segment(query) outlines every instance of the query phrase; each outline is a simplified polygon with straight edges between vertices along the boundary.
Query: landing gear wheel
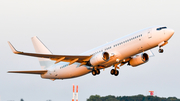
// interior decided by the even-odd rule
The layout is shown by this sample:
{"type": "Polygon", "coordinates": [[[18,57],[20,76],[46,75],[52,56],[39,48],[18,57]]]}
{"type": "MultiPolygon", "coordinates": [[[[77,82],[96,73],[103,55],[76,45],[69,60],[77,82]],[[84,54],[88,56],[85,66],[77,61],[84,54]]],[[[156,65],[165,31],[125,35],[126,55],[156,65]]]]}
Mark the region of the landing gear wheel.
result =
{"type": "Polygon", "coordinates": [[[96,74],[100,74],[100,70],[98,68],[96,71],[96,74]]]}
{"type": "Polygon", "coordinates": [[[115,70],[114,75],[117,76],[118,76],[119,72],[118,70],[115,70]]]}
{"type": "Polygon", "coordinates": [[[95,76],[97,74],[95,70],[92,70],[92,75],[95,76]]]}
{"type": "Polygon", "coordinates": [[[115,71],[115,69],[112,69],[110,73],[112,74],[110,75],[114,75],[115,71]]]}
{"type": "Polygon", "coordinates": [[[163,53],[165,51],[163,49],[159,49],[159,53],[163,53]]]}

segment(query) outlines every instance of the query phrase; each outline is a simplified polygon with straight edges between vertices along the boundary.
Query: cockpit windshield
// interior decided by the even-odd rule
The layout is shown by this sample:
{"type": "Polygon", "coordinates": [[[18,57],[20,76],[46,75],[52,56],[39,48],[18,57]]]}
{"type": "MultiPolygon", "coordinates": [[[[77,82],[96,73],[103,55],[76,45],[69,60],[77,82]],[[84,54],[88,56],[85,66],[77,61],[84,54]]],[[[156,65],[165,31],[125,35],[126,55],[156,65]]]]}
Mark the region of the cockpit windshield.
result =
{"type": "Polygon", "coordinates": [[[160,27],[155,30],[158,30],[167,29],[167,27],[160,27]]]}

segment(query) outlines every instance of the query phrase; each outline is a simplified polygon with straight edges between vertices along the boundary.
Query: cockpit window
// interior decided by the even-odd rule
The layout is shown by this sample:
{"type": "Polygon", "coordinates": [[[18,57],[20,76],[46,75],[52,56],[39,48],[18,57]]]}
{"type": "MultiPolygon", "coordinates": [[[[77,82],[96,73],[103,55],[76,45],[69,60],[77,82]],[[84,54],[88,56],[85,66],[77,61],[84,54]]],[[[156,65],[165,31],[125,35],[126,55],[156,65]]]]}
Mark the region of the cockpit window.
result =
{"type": "Polygon", "coordinates": [[[157,28],[157,30],[166,29],[168,28],[166,27],[159,27],[161,28],[157,28]]]}

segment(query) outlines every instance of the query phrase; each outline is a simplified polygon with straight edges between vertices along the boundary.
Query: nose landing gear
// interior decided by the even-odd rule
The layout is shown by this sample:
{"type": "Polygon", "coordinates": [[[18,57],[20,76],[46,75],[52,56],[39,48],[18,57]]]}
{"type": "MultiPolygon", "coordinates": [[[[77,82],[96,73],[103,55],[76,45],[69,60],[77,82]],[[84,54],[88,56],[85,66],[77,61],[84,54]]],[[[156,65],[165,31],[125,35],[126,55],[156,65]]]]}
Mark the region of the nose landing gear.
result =
{"type": "Polygon", "coordinates": [[[164,50],[160,48],[164,46],[169,42],[166,41],[161,42],[159,45],[158,43],[159,48],[158,52],[159,50],[159,53],[163,53],[164,51],[164,50]]]}
{"type": "Polygon", "coordinates": [[[158,53],[163,53],[164,51],[164,50],[160,48],[158,51],[160,52],[158,53]]]}

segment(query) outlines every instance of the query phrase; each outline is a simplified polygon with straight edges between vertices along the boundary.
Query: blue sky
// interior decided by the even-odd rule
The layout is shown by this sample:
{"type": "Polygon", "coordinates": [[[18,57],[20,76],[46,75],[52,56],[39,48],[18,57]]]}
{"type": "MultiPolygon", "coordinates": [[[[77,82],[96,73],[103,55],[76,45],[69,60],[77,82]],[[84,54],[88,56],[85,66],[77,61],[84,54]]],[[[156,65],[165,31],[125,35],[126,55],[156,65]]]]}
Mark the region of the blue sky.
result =
{"type": "Polygon", "coordinates": [[[179,88],[180,83],[179,79],[180,75],[179,61],[180,53],[179,55],[180,34],[179,26],[180,24],[180,13],[179,0],[120,0],[25,0],[0,0],[0,59],[0,96],[2,101],[13,100],[18,101],[22,98],[26,101],[45,101],[49,99],[53,101],[67,101],[72,99],[72,84],[79,85],[79,101],[84,101],[91,95],[97,94],[103,96],[109,95],[122,96],[128,96],[140,94],[147,95],[149,90],[154,90],[156,96],[166,97],[173,96],[180,98],[179,88]],[[31,37],[38,36],[54,54],[64,54],[68,55],[73,54],[79,54],[123,36],[138,30],[155,25],[164,25],[175,30],[175,33],[167,45],[163,47],[165,53],[161,54],[158,53],[158,48],[152,49],[155,55],[155,57],[150,58],[149,62],[135,68],[124,65],[120,70],[120,75],[117,77],[110,75],[111,67],[101,71],[101,74],[95,77],[90,74],[77,78],[65,80],[58,80],[54,81],[43,79],[38,75],[11,74],[7,74],[7,70],[34,70],[41,69],[37,59],[33,57],[14,55],[11,51],[6,41],[11,41],[14,46],[19,50],[30,52],[35,52],[31,41],[31,37]]]}

